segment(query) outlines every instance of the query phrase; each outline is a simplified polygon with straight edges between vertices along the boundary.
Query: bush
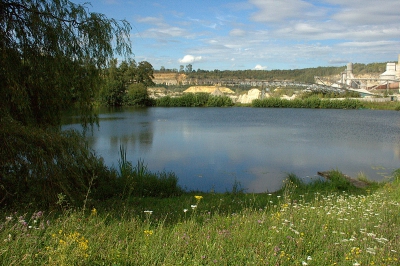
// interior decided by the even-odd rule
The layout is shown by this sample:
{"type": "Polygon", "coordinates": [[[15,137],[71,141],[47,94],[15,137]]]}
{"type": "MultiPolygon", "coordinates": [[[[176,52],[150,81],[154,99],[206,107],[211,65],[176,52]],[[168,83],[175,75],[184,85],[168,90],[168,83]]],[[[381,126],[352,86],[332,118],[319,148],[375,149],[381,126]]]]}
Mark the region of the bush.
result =
{"type": "Polygon", "coordinates": [[[154,100],[149,97],[146,86],[144,84],[140,83],[134,83],[129,86],[126,94],[124,97],[124,105],[131,106],[143,107],[148,106],[153,106],[155,102],[154,101],[154,100]]]}

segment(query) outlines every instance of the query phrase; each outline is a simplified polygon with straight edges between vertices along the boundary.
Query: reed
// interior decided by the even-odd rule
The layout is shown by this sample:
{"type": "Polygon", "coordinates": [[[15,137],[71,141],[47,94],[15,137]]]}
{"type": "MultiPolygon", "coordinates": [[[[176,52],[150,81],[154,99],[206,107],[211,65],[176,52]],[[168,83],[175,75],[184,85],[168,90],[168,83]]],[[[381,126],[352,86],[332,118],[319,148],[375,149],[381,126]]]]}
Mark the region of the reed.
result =
{"type": "Polygon", "coordinates": [[[181,96],[177,97],[173,97],[167,96],[156,99],[156,106],[161,107],[225,107],[234,105],[232,101],[229,97],[225,96],[214,96],[207,93],[186,93],[181,96]]]}
{"type": "Polygon", "coordinates": [[[183,193],[183,189],[178,184],[178,177],[172,172],[168,172],[164,171],[155,173],[150,171],[144,161],[139,159],[134,167],[131,162],[126,159],[126,149],[121,144],[120,148],[119,171],[120,176],[117,181],[121,184],[122,190],[122,198],[128,199],[132,196],[137,196],[142,197],[146,196],[155,197],[170,197],[179,195],[183,193]]]}
{"type": "Polygon", "coordinates": [[[278,98],[271,98],[259,99],[253,100],[252,105],[253,107],[270,108],[305,108],[334,109],[359,109],[365,107],[361,101],[353,99],[345,99],[341,100],[335,99],[321,99],[316,96],[312,96],[304,99],[297,98],[293,100],[284,99],[278,98]]]}

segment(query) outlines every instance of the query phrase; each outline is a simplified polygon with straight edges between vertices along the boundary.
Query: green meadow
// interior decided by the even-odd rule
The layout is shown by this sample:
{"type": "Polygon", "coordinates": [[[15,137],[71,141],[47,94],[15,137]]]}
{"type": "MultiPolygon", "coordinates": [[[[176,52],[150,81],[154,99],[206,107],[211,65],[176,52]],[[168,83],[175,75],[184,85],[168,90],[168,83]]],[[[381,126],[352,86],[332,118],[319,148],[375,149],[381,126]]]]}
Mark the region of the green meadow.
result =
{"type": "Polygon", "coordinates": [[[118,197],[100,202],[90,201],[90,192],[87,193],[84,205],[80,207],[72,207],[61,193],[58,197],[57,209],[43,211],[3,210],[0,219],[0,260],[3,265],[400,265],[400,170],[395,171],[390,179],[381,183],[369,182],[365,189],[356,188],[337,170],[331,170],[332,177],[330,181],[317,180],[306,184],[293,174],[288,175],[281,190],[274,193],[250,194],[243,191],[238,183],[233,184],[232,190],[225,193],[207,193],[185,192],[178,196],[162,198],[133,196],[124,198],[118,197]]]}

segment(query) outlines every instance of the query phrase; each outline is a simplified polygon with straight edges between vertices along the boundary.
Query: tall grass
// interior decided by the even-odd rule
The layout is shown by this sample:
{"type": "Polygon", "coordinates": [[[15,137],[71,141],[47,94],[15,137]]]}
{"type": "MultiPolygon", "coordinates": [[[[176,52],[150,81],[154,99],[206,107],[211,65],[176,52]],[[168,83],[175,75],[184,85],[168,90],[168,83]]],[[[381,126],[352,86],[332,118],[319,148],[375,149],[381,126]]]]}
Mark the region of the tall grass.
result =
{"type": "Polygon", "coordinates": [[[339,100],[331,99],[321,99],[316,96],[312,96],[304,99],[297,98],[293,100],[284,99],[278,98],[271,98],[259,99],[253,100],[252,105],[253,107],[276,108],[310,108],[333,109],[356,109],[363,108],[363,103],[358,100],[350,99],[339,100]]]}
{"type": "Polygon", "coordinates": [[[185,93],[184,95],[177,97],[173,97],[167,96],[156,99],[156,106],[161,107],[226,107],[234,105],[232,99],[227,96],[215,96],[208,93],[185,93]]]}
{"type": "Polygon", "coordinates": [[[283,190],[278,193],[249,194],[241,193],[186,195],[175,198],[157,199],[153,198],[145,205],[135,201],[125,201],[124,206],[93,209],[89,212],[67,211],[56,219],[51,213],[36,212],[29,215],[12,212],[3,213],[0,219],[0,237],[2,244],[0,251],[0,260],[3,265],[398,265],[400,258],[400,216],[398,215],[400,186],[398,173],[395,173],[394,181],[386,184],[375,190],[370,189],[348,192],[345,186],[342,191],[328,184],[324,192],[308,190],[313,184],[305,184],[293,175],[285,183],[283,190]],[[176,221],[166,222],[170,213],[175,213],[176,221]]]}
{"type": "Polygon", "coordinates": [[[148,197],[148,196],[165,197],[177,196],[183,193],[183,189],[178,184],[178,177],[172,172],[168,172],[164,171],[155,173],[150,171],[143,160],[138,160],[137,164],[134,167],[131,162],[126,159],[126,149],[122,146],[120,146],[120,158],[118,162],[119,168],[119,175],[118,182],[122,188],[122,198],[130,198],[131,196],[148,197]]]}

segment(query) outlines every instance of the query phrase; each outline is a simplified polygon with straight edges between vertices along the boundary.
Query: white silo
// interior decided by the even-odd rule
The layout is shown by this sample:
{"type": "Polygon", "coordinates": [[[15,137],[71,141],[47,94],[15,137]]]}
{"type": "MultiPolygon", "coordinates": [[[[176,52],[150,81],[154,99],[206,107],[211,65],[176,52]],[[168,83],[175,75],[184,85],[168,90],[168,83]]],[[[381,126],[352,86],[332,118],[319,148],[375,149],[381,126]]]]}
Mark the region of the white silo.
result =
{"type": "Polygon", "coordinates": [[[349,87],[352,83],[352,79],[354,79],[353,70],[353,63],[349,62],[347,65],[346,76],[346,83],[349,87]]]}

